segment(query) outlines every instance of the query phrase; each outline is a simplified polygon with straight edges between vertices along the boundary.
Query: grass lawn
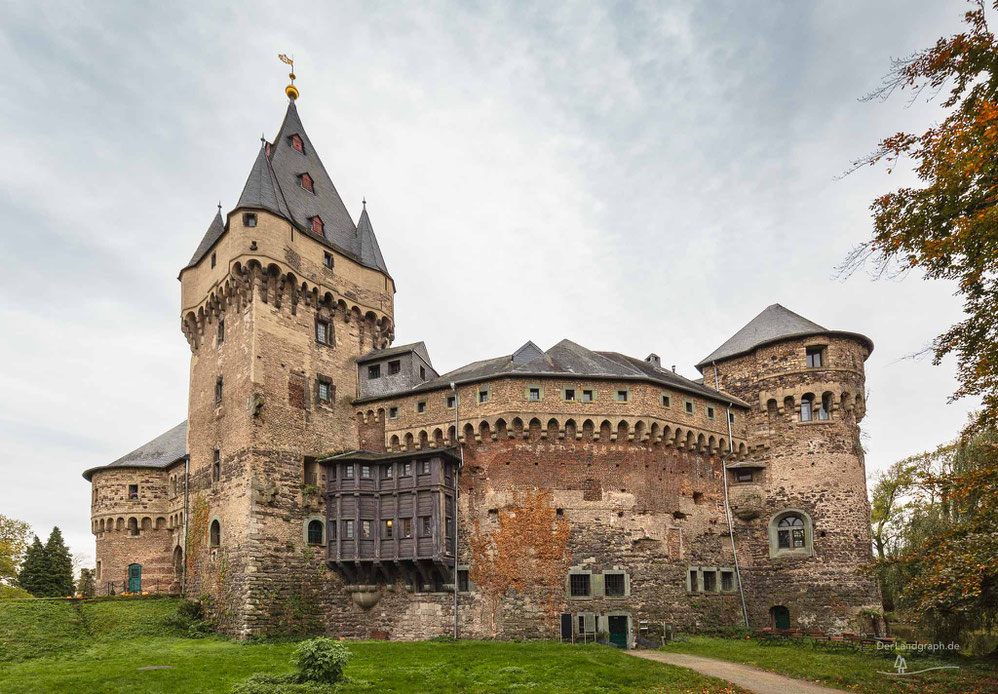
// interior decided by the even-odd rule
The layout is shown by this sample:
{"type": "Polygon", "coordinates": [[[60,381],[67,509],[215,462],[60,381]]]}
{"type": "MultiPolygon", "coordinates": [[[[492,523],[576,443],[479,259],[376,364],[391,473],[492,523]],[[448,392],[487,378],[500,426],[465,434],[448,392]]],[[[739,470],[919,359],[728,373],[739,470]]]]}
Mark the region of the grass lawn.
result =
{"type": "Polygon", "coordinates": [[[778,673],[864,694],[884,694],[991,693],[998,692],[998,665],[969,659],[945,660],[927,656],[905,656],[909,672],[939,665],[958,665],[960,670],[937,670],[921,674],[902,677],[881,675],[878,671],[893,672],[895,654],[829,650],[789,645],[763,645],[753,640],[726,639],[694,636],[681,638],[660,650],[667,652],[688,653],[749,664],[778,673]]]}
{"type": "MultiPolygon", "coordinates": [[[[167,621],[179,603],[168,599],[126,599],[78,604],[60,600],[0,601],[0,693],[28,692],[124,694],[194,692],[228,692],[235,683],[256,672],[279,674],[291,671],[290,656],[295,644],[286,642],[239,643],[220,638],[189,639],[173,632],[167,621]],[[139,667],[169,665],[170,669],[138,671],[139,667]]],[[[608,647],[545,643],[502,643],[463,641],[456,643],[347,642],[354,655],[345,672],[354,682],[342,688],[343,692],[554,692],[674,692],[712,694],[740,692],[726,683],[686,670],[638,659],[608,647]]]]}

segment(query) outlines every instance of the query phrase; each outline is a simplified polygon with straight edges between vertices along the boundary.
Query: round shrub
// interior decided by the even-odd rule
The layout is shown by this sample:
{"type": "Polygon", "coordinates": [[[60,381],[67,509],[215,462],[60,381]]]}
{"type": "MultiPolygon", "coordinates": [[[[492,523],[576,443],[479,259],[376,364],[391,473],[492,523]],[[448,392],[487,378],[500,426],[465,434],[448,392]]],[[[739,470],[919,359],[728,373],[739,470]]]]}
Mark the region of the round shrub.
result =
{"type": "Polygon", "coordinates": [[[295,650],[292,657],[292,662],[297,666],[300,681],[308,681],[326,683],[336,683],[342,678],[344,667],[351,655],[350,651],[342,644],[330,638],[320,637],[302,642],[295,650]]]}

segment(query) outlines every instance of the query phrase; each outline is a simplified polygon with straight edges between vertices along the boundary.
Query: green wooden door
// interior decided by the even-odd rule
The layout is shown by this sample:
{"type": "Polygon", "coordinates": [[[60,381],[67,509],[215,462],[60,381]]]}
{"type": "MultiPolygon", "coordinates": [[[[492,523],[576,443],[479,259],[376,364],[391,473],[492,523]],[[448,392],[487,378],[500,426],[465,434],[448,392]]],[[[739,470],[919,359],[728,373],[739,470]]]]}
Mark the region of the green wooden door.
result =
{"type": "Polygon", "coordinates": [[[128,592],[141,592],[141,565],[133,564],[128,567],[128,592]]]}
{"type": "Polygon", "coordinates": [[[608,616],[608,622],[609,640],[611,645],[623,649],[627,649],[628,631],[628,616],[608,616]]]}
{"type": "Polygon", "coordinates": [[[790,616],[788,608],[784,606],[776,606],[771,609],[771,613],[773,617],[775,628],[783,630],[790,629],[790,616]]]}

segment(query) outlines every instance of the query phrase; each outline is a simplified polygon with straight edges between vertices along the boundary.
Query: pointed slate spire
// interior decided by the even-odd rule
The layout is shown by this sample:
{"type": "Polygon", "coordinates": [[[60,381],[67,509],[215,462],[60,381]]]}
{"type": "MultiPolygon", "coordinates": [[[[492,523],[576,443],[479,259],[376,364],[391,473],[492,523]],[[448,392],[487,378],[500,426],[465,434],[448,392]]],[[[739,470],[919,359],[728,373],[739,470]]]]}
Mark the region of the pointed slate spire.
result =
{"type": "Polygon", "coordinates": [[[268,210],[291,221],[292,217],[267,153],[266,143],[262,142],[261,147],[259,151],[236,207],[244,207],[268,210]]]}
{"type": "Polygon", "coordinates": [[[745,353],[764,343],[785,337],[806,335],[829,332],[827,329],[801,316],[777,303],[769,306],[765,309],[696,366],[700,369],[712,362],[745,353]]]}
{"type": "Polygon", "coordinates": [[[359,243],[359,253],[361,262],[365,265],[376,268],[389,275],[385,262],[380,250],[368,213],[365,200],[363,204],[363,209],[357,225],[357,236],[359,243]]]}
{"type": "Polygon", "coordinates": [[[220,204],[218,210],[190,261],[186,267],[190,267],[197,264],[207,253],[223,234],[225,230],[225,224],[221,214],[220,204]]]}

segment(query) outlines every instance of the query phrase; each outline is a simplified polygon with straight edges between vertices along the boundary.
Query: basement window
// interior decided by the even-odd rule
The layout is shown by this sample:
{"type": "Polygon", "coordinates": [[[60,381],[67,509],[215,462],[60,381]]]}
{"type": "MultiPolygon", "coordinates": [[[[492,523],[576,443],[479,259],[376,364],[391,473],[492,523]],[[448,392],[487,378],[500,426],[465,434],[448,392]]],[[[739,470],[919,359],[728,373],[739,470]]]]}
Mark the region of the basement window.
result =
{"type": "Polygon", "coordinates": [[[591,597],[591,578],[590,574],[577,573],[573,573],[569,575],[570,587],[570,597],[591,597]]]}
{"type": "Polygon", "coordinates": [[[368,378],[372,380],[381,378],[381,369],[379,364],[378,364],[368,366],[368,378]]]}

